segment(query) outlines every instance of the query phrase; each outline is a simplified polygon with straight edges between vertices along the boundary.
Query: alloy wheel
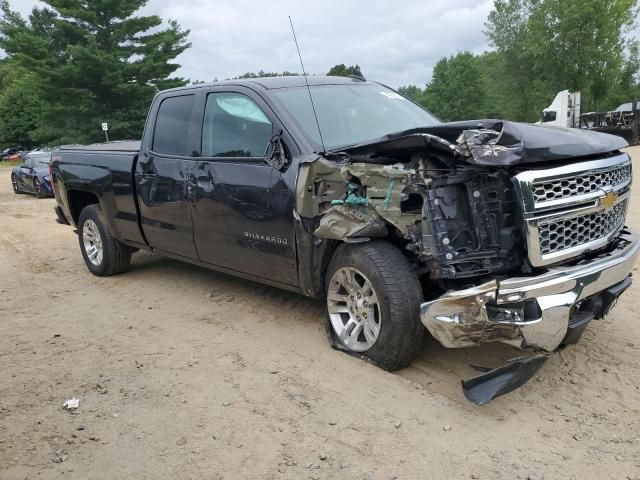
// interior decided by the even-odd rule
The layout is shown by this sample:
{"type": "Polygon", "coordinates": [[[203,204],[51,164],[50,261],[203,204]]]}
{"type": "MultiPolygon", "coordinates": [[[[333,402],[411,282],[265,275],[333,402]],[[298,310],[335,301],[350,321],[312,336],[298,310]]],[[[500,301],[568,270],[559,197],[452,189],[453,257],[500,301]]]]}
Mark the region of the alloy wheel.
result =
{"type": "Polygon", "coordinates": [[[345,346],[353,351],[363,352],[372,348],[380,335],[382,320],[378,297],[369,279],[360,271],[354,267],[346,266],[337,270],[331,278],[327,294],[327,305],[331,325],[335,333],[345,346]]]}
{"type": "Polygon", "coordinates": [[[102,263],[103,257],[103,242],[98,228],[95,222],[90,219],[86,219],[83,225],[82,232],[84,249],[88,259],[94,265],[98,266],[102,263]]]}

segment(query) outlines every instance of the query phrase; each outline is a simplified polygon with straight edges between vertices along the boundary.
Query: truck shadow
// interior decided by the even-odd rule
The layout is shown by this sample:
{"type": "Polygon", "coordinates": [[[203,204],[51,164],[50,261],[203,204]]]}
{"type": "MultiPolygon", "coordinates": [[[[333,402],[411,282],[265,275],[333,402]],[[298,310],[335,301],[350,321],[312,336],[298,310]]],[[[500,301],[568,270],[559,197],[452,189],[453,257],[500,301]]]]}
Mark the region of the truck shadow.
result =
{"type": "MultiPolygon", "coordinates": [[[[136,282],[148,282],[150,278],[163,285],[181,285],[178,295],[189,297],[193,296],[192,302],[203,302],[202,298],[212,296],[211,301],[230,302],[247,305],[250,310],[263,312],[260,322],[273,322],[272,329],[283,330],[280,335],[291,335],[291,322],[314,329],[309,335],[317,335],[317,341],[327,343],[324,331],[324,307],[322,301],[198,266],[144,252],[134,256],[131,269],[126,275],[129,280],[136,282]]],[[[467,404],[460,387],[460,380],[478,375],[484,370],[504,365],[509,359],[527,355],[512,347],[497,343],[462,349],[447,349],[426,333],[420,351],[410,366],[393,374],[411,381],[416,388],[437,392],[455,403],[467,404]]],[[[343,353],[334,351],[337,356],[343,353]]],[[[297,343],[293,341],[288,348],[297,343]]],[[[256,321],[248,317],[247,321],[256,321]]]]}

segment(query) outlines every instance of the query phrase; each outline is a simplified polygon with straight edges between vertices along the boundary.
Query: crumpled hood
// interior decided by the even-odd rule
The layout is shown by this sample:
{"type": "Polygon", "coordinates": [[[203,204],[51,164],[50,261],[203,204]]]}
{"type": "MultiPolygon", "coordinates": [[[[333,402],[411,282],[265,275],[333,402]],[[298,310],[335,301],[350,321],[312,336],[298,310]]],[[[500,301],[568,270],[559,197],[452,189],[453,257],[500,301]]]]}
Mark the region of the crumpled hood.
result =
{"type": "Polygon", "coordinates": [[[488,119],[445,123],[435,126],[416,129],[390,134],[375,140],[342,150],[351,155],[391,155],[395,152],[403,152],[428,148],[447,150],[467,163],[479,165],[498,165],[503,166],[560,161],[572,158],[585,157],[613,152],[629,145],[621,137],[592,131],[488,119]]]}

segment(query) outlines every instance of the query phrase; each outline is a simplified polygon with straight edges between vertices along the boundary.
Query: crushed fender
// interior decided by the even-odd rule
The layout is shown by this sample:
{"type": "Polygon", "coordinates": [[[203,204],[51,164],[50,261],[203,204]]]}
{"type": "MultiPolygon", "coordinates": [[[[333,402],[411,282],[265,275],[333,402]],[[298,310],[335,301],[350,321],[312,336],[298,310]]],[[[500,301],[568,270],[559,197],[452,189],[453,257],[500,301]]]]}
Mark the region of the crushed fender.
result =
{"type": "Polygon", "coordinates": [[[389,233],[389,226],[396,228],[401,235],[405,235],[421,215],[407,215],[402,212],[401,205],[404,190],[416,181],[425,184],[424,180],[418,178],[416,170],[399,163],[389,165],[368,163],[336,163],[323,157],[302,165],[299,178],[296,210],[303,216],[309,218],[319,217],[319,224],[313,235],[324,238],[347,241],[358,238],[386,237],[389,233]]]}
{"type": "Polygon", "coordinates": [[[370,206],[352,206],[339,204],[332,207],[321,217],[320,224],[313,234],[319,237],[338,240],[343,240],[358,237],[366,239],[372,237],[383,237],[387,235],[388,231],[385,223],[370,206]]]}

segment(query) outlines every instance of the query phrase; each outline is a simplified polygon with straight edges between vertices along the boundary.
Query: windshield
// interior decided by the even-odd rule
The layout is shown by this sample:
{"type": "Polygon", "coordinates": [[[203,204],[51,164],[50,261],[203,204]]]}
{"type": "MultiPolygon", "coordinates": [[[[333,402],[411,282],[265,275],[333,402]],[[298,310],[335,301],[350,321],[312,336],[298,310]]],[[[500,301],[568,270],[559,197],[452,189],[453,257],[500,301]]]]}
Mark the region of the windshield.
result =
{"type": "MultiPolygon", "coordinates": [[[[376,84],[318,85],[310,87],[326,150],[332,150],[365,142],[392,133],[420,127],[432,126],[440,123],[435,117],[425,110],[392,90],[376,84]]],[[[322,147],[308,92],[305,86],[274,90],[273,95],[297,122],[308,138],[319,151],[322,147]]]]}
{"type": "Polygon", "coordinates": [[[27,159],[32,159],[34,167],[45,167],[49,165],[51,161],[51,153],[32,153],[27,155],[27,159]]]}

